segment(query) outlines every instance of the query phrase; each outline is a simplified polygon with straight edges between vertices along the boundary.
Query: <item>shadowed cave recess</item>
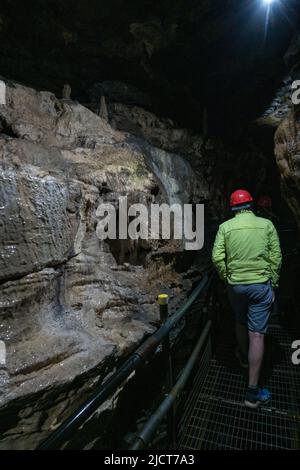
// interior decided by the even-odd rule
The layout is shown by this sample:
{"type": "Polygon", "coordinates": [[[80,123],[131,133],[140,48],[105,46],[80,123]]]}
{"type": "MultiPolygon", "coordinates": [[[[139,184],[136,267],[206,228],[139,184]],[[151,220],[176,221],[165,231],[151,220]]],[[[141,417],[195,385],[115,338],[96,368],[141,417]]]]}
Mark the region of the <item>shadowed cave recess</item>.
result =
{"type": "MultiPolygon", "coordinates": [[[[0,76],[6,86],[6,104],[0,104],[0,338],[6,348],[6,364],[0,366],[0,449],[34,449],[91,394],[160,323],[156,298],[159,292],[169,293],[171,313],[184,301],[209,265],[212,244],[218,225],[229,217],[228,198],[233,189],[246,188],[257,198],[265,194],[273,198],[272,217],[280,233],[284,255],[280,299],[282,321],[298,331],[300,299],[297,281],[300,271],[299,240],[300,214],[300,108],[291,101],[293,81],[300,80],[300,3],[296,0],[275,0],[269,9],[263,0],[164,0],[91,0],[87,2],[80,0],[0,0],[0,76]],[[111,202],[116,208],[120,196],[127,196],[128,203],[189,203],[205,205],[205,239],[203,249],[197,252],[184,251],[177,240],[120,240],[100,241],[96,233],[98,205],[111,202]]],[[[103,405],[68,446],[86,449],[124,447],[139,420],[153,405],[153,396],[160,393],[163,376],[158,355],[152,360],[156,378],[152,384],[146,371],[132,378],[103,405]]],[[[180,342],[179,365],[194,343],[198,333],[187,328],[186,343],[180,342]]]]}

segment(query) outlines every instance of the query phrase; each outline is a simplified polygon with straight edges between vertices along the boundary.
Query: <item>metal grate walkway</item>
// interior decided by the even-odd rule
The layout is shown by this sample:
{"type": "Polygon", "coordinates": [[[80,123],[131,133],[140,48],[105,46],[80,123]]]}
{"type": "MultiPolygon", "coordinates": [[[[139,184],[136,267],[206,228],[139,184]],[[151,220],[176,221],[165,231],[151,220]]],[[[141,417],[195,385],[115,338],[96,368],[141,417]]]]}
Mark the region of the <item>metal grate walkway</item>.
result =
{"type": "Polygon", "coordinates": [[[300,449],[300,366],[294,366],[291,361],[291,346],[292,340],[287,332],[275,325],[270,327],[268,338],[269,348],[273,359],[271,368],[266,376],[266,385],[270,388],[272,395],[272,400],[269,405],[253,410],[246,408],[243,403],[247,380],[246,373],[240,369],[234,355],[234,348],[231,337],[222,338],[222,343],[216,349],[215,353],[211,357],[211,344],[208,342],[196,374],[180,426],[179,448],[192,450],[201,449],[255,450],[272,449],[300,449]]]}

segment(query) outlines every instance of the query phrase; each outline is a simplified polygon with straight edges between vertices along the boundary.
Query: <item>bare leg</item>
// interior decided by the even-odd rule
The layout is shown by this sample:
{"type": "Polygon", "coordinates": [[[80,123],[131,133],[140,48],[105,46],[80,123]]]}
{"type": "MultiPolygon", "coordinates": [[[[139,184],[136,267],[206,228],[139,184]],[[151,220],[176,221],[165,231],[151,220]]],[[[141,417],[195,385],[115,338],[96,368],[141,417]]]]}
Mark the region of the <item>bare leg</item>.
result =
{"type": "Polygon", "coordinates": [[[235,324],[235,328],[236,336],[238,347],[240,351],[246,359],[248,356],[248,350],[249,346],[248,331],[246,325],[242,324],[243,323],[236,322],[235,324]]]}
{"type": "Polygon", "coordinates": [[[264,352],[264,335],[257,332],[253,332],[249,331],[249,351],[248,355],[249,367],[249,386],[253,387],[258,385],[259,376],[263,358],[264,352]]]}

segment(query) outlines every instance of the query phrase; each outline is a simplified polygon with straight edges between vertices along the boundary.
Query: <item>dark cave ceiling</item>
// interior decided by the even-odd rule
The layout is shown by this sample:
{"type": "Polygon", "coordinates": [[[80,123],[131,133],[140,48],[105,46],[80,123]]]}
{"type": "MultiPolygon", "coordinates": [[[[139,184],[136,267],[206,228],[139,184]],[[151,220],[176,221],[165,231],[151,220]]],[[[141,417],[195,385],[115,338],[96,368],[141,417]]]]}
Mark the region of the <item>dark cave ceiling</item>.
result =
{"type": "Polygon", "coordinates": [[[48,89],[60,95],[64,82],[72,86],[72,96],[84,101],[89,99],[87,90],[96,82],[119,80],[135,86],[149,94],[154,112],[175,118],[181,125],[201,129],[205,108],[211,132],[232,134],[239,131],[252,119],[258,116],[268,104],[285,73],[284,54],[288,47],[294,30],[298,25],[299,2],[295,0],[279,0],[272,7],[267,35],[265,38],[266,7],[261,0],[87,0],[1,0],[0,11],[0,74],[7,78],[14,79],[41,89],[48,89]]]}

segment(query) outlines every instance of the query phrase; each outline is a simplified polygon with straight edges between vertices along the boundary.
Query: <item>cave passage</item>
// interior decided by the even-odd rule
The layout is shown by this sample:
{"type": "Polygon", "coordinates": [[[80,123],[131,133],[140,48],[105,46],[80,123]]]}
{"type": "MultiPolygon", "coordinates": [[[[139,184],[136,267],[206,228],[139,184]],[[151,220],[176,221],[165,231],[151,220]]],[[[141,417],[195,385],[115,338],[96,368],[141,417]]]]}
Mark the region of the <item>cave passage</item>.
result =
{"type": "MultiPolygon", "coordinates": [[[[300,449],[300,370],[298,350],[300,339],[300,242],[300,10],[298,0],[161,0],[63,0],[1,0],[0,21],[0,450],[35,450],[52,441],[51,448],[126,451],[143,445],[148,450],[205,450],[300,449]],[[250,210],[267,221],[256,222],[278,232],[282,254],[280,278],[266,339],[261,377],[273,395],[271,402],[251,411],[245,407],[244,393],[259,393],[237,361],[234,316],[227,295],[230,273],[220,280],[212,263],[212,252],[218,229],[234,219],[230,195],[236,190],[249,192],[253,201],[244,208],[237,202],[237,209],[250,210]],[[169,390],[182,379],[179,397],[159,420],[156,413],[174,393],[169,390]],[[164,329],[188,304],[187,313],[167,333],[164,329]],[[200,248],[187,249],[192,232],[200,237],[200,248]],[[150,226],[148,217],[154,207],[158,210],[155,228],[150,226]],[[159,294],[168,299],[168,313],[158,305],[159,294]],[[198,232],[198,213],[205,218],[198,232]],[[126,198],[126,215],[121,208],[126,198]],[[150,428],[155,417],[158,426],[150,428]]],[[[258,259],[251,259],[251,264],[261,276],[258,259]]],[[[273,274],[270,261],[268,281],[260,278],[259,285],[269,281],[273,274]]],[[[247,252],[246,242],[239,256],[247,252]]]]}

